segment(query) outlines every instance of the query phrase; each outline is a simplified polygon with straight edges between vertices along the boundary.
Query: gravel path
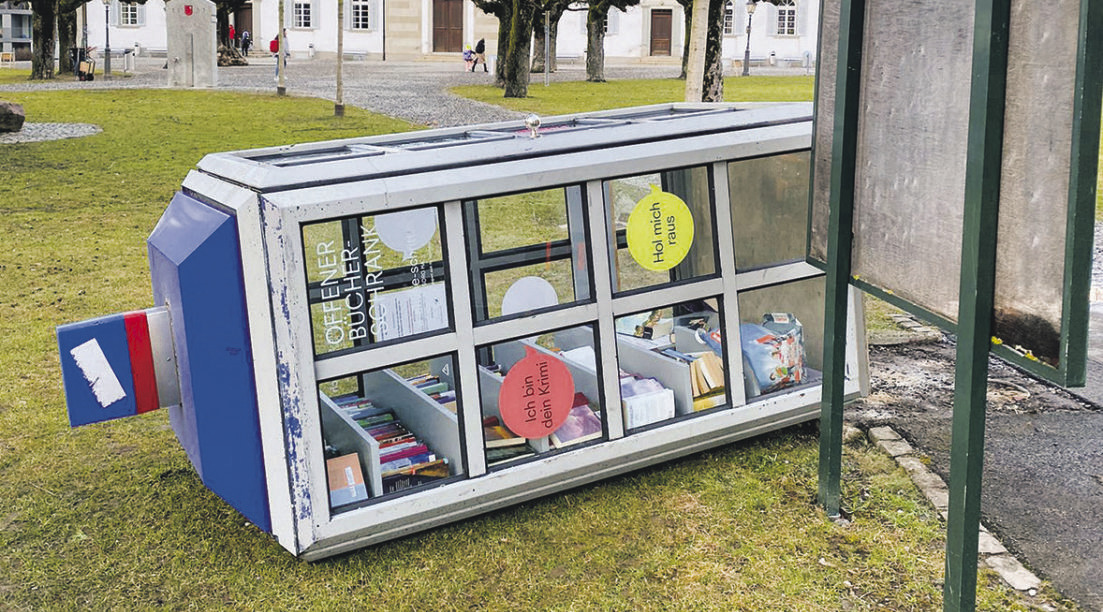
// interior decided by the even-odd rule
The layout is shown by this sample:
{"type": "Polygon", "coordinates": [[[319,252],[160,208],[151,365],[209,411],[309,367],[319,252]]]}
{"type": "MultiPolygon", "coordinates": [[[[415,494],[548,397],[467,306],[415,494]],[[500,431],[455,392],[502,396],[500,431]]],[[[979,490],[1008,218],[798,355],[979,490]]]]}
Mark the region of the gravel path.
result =
{"type": "MultiPolygon", "coordinates": [[[[430,126],[449,126],[499,121],[520,118],[523,114],[452,95],[445,89],[462,84],[488,84],[492,82],[491,74],[483,71],[472,73],[463,70],[461,61],[453,63],[436,62],[348,61],[344,63],[345,104],[430,126]]],[[[101,77],[89,82],[67,80],[0,85],[0,91],[33,91],[61,89],[157,88],[165,86],[164,59],[140,58],[134,72],[128,76],[106,80],[101,77]]],[[[297,59],[292,58],[287,67],[286,85],[289,95],[321,97],[332,100],[336,94],[335,64],[331,61],[297,59]]],[[[275,92],[274,61],[271,57],[254,57],[249,66],[219,68],[219,89],[266,92],[275,92]]],[[[606,77],[611,80],[647,78],[675,78],[680,69],[674,65],[653,66],[607,66],[606,77]]],[[[581,64],[563,65],[550,79],[555,82],[585,80],[585,71],[581,64]]],[[[533,74],[531,88],[543,87],[543,74],[533,74]]],[[[804,71],[774,71],[798,75],[804,71]]]]}

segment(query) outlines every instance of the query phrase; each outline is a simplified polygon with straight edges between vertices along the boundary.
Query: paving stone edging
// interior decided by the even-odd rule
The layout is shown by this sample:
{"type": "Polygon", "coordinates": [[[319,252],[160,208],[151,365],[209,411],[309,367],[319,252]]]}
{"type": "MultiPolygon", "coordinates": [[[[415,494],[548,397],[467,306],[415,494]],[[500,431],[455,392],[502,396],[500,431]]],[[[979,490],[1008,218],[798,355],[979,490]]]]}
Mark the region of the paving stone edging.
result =
{"type": "MultiPolygon", "coordinates": [[[[949,496],[948,487],[940,476],[930,471],[907,441],[902,438],[893,428],[886,426],[870,428],[868,435],[869,441],[892,457],[908,473],[912,480],[943,518],[947,521],[949,496]]],[[[1033,573],[1027,569],[981,524],[978,536],[978,562],[994,570],[1006,584],[1019,591],[1027,592],[1031,596],[1036,595],[1042,581],[1033,573]]]]}

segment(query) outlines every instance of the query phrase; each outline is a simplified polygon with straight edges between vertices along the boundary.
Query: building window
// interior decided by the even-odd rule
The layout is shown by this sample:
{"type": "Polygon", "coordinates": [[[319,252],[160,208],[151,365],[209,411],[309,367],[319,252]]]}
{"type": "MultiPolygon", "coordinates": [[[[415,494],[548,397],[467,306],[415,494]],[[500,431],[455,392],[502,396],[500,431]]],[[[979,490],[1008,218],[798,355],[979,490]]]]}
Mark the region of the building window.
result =
{"type": "Polygon", "coordinates": [[[297,28],[312,28],[312,7],[310,2],[301,2],[295,1],[293,8],[293,20],[292,27],[297,28]]]}
{"type": "Polygon", "coordinates": [[[793,0],[786,0],[778,4],[777,11],[777,34],[780,36],[797,36],[797,9],[793,0]]]}
{"type": "Polygon", "coordinates": [[[734,34],[734,6],[732,1],[729,0],[725,3],[723,17],[723,35],[730,36],[734,34]]]}
{"type": "Polygon", "coordinates": [[[123,2],[119,4],[119,26],[136,26],[140,25],[139,14],[139,6],[137,3],[123,2]]]}
{"type": "Polygon", "coordinates": [[[352,0],[351,5],[351,29],[356,30],[368,30],[370,22],[369,20],[370,10],[369,8],[370,0],[352,0]]]}

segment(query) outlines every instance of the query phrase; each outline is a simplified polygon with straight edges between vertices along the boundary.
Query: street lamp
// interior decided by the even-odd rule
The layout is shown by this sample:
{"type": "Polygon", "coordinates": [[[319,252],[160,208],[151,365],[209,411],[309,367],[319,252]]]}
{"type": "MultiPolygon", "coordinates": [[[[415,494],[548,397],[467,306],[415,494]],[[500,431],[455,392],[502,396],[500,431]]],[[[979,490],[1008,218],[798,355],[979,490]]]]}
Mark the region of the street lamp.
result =
{"type": "Polygon", "coordinates": [[[104,62],[104,75],[105,79],[110,76],[111,71],[110,58],[109,30],[110,24],[109,11],[111,0],[103,0],[105,11],[105,39],[104,62]]]}
{"type": "Polygon", "coordinates": [[[742,76],[749,76],[750,48],[751,22],[756,6],[756,0],[749,0],[746,4],[746,8],[748,16],[746,31],[746,44],[743,65],[742,76]]]}

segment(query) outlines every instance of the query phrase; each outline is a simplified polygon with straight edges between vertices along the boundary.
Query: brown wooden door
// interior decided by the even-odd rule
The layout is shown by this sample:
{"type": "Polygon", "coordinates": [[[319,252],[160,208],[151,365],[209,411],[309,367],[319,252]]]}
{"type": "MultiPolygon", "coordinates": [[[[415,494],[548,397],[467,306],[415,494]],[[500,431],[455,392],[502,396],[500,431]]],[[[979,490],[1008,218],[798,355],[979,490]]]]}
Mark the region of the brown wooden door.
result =
{"type": "Polygon", "coordinates": [[[249,31],[251,36],[255,36],[252,20],[252,3],[244,5],[235,12],[234,20],[236,33],[240,37],[242,32],[249,31]]]}
{"type": "Polygon", "coordinates": [[[651,30],[650,55],[655,56],[671,56],[672,9],[656,9],[651,11],[651,30]]]}
{"type": "Polygon", "coordinates": [[[463,0],[433,0],[433,52],[454,52],[458,53],[462,51],[463,35],[463,0]]]}

